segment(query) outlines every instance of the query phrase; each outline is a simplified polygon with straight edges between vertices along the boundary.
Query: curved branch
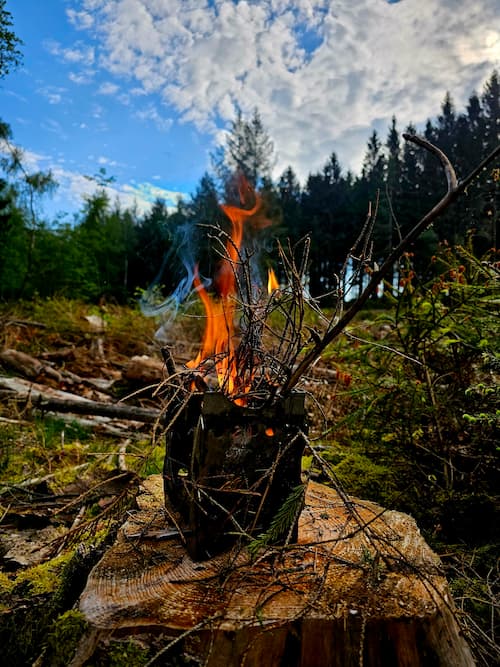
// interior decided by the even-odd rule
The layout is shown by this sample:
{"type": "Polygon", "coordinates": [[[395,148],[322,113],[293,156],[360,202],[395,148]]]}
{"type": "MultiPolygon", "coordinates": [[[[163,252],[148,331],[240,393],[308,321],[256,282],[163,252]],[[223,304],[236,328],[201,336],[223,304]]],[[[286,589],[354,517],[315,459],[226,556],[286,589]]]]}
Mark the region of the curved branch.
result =
{"type": "Polygon", "coordinates": [[[410,141],[436,155],[441,162],[446,175],[448,186],[448,191],[456,189],[458,182],[454,168],[446,155],[438,148],[422,137],[403,132],[403,137],[406,141],[410,141]]]}
{"type": "Polygon", "coordinates": [[[425,214],[395,248],[391,251],[378,270],[372,272],[367,286],[353,304],[331,328],[327,330],[322,338],[318,340],[293,371],[282,389],[282,393],[287,393],[296,385],[309,367],[318,360],[324,350],[336,337],[342,333],[348,324],[362,308],[370,297],[375,293],[380,282],[390,271],[394,263],[417,237],[455,201],[466,189],[475,178],[496,158],[500,155],[500,144],[461,181],[457,180],[455,171],[448,158],[442,151],[426,140],[416,135],[402,134],[406,141],[410,141],[436,155],[441,162],[447,178],[447,192],[435,206],[425,214]]]}

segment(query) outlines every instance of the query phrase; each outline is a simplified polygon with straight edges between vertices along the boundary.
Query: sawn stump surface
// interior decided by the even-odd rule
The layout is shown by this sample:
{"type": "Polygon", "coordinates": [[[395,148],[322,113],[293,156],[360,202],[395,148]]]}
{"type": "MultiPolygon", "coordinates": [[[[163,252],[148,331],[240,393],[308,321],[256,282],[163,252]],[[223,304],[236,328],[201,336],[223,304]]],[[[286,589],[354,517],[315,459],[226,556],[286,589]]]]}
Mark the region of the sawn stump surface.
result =
{"type": "MultiPolygon", "coordinates": [[[[432,666],[455,667],[475,665],[454,617],[451,598],[438,559],[423,539],[413,519],[403,513],[384,510],[374,503],[340,496],[334,489],[310,481],[300,519],[298,544],[264,551],[252,562],[246,549],[236,549],[207,561],[193,562],[177,534],[173,514],[164,508],[162,477],[148,477],[138,498],[139,509],[124,524],[117,539],[91,573],[79,605],[93,629],[96,643],[104,637],[165,636],[165,641],[181,634],[184,651],[211,667],[250,666],[351,667],[432,666]]],[[[170,665],[167,652],[154,664],[170,665]]]]}

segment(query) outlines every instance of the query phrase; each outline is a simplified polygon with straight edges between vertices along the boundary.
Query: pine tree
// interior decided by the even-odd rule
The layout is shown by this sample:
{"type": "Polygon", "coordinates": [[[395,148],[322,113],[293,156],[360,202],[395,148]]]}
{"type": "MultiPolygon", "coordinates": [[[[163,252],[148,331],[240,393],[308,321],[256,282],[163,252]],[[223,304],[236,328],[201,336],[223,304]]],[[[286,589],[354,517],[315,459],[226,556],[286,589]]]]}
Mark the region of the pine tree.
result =
{"type": "Polygon", "coordinates": [[[393,115],[386,143],[386,179],[385,196],[388,200],[387,205],[392,231],[392,241],[397,243],[399,235],[398,230],[400,223],[398,220],[396,212],[400,210],[400,206],[402,201],[402,169],[400,137],[396,127],[397,123],[393,115]]]}
{"type": "Polygon", "coordinates": [[[286,235],[295,242],[299,240],[304,234],[301,210],[301,196],[302,194],[301,187],[296,175],[290,165],[282,174],[278,182],[278,194],[286,235]]]}
{"type": "MultiPolygon", "coordinates": [[[[206,172],[201,179],[195,193],[187,205],[187,213],[189,230],[185,230],[189,235],[189,240],[192,250],[190,264],[198,264],[201,275],[212,275],[214,267],[217,262],[217,256],[208,238],[212,232],[209,227],[225,227],[215,180],[206,172]]],[[[183,237],[187,240],[186,235],[183,237]]]]}
{"type": "Polygon", "coordinates": [[[342,170],[335,153],[332,153],[322,171],[308,177],[302,197],[303,232],[311,234],[310,270],[309,274],[311,295],[318,296],[327,294],[339,287],[337,279],[349,249],[357,232],[355,216],[353,220],[351,204],[352,185],[342,174],[342,170]]]}
{"type": "Polygon", "coordinates": [[[12,186],[5,179],[0,179],[0,299],[12,299],[17,297],[21,286],[22,278],[26,272],[25,265],[28,241],[27,231],[22,211],[16,204],[16,195],[12,186]]]}
{"type": "Polygon", "coordinates": [[[238,194],[234,191],[231,177],[236,171],[244,175],[251,187],[258,189],[262,186],[263,180],[270,177],[273,164],[274,145],[263,125],[259,112],[255,109],[249,121],[244,118],[241,109],[237,109],[236,119],[232,121],[231,128],[227,136],[225,145],[218,147],[212,156],[212,161],[215,172],[222,186],[226,201],[234,201],[238,199],[238,194]]]}
{"type": "Polygon", "coordinates": [[[484,111],[485,123],[484,127],[485,153],[492,151],[498,144],[500,140],[500,79],[497,71],[495,70],[486,84],[482,95],[482,102],[484,111]]]}
{"type": "Polygon", "coordinates": [[[29,171],[23,150],[13,143],[11,129],[8,124],[0,121],[0,146],[1,150],[0,167],[9,181],[13,182],[13,186],[16,196],[16,203],[23,211],[23,215],[26,231],[29,239],[24,266],[24,274],[19,289],[18,297],[23,296],[28,283],[32,280],[35,270],[33,261],[35,253],[35,248],[38,232],[43,224],[40,219],[37,206],[41,198],[47,194],[51,194],[57,185],[50,170],[45,172],[41,171],[33,172],[29,171]]]}
{"type": "MultiPolygon", "coordinates": [[[[392,220],[386,194],[386,180],[388,161],[383,149],[382,143],[376,130],[374,130],[368,141],[362,169],[362,175],[358,182],[358,191],[364,203],[365,208],[364,215],[365,217],[368,204],[371,203],[376,214],[373,236],[374,250],[374,258],[377,262],[389,251],[392,243],[392,220]],[[375,206],[378,201],[378,207],[375,206]]],[[[361,228],[362,217],[361,211],[359,223],[361,228]]],[[[391,140],[395,141],[394,135],[391,140]]]]}

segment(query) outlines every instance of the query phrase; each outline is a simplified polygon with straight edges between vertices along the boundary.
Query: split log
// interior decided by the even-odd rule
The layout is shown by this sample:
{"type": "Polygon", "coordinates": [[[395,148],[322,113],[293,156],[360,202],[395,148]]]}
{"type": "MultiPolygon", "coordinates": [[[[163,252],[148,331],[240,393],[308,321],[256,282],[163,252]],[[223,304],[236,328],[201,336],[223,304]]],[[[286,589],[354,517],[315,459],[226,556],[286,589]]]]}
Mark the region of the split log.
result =
{"type": "Polygon", "coordinates": [[[384,511],[374,503],[342,497],[334,490],[315,483],[309,483],[304,510],[300,516],[298,544],[266,551],[253,561],[245,550],[233,551],[201,563],[190,560],[174,523],[166,524],[171,511],[163,507],[162,478],[154,475],[144,483],[144,492],[138,497],[139,511],[124,524],[115,543],[91,573],[80,601],[80,608],[90,625],[90,632],[83,640],[71,664],[76,667],[110,641],[136,636],[151,645],[170,640],[150,664],[170,664],[168,650],[174,649],[209,667],[290,665],[300,667],[428,667],[468,667],[475,665],[469,648],[461,635],[454,614],[449,590],[436,555],[428,548],[412,518],[396,511],[384,511]]]}

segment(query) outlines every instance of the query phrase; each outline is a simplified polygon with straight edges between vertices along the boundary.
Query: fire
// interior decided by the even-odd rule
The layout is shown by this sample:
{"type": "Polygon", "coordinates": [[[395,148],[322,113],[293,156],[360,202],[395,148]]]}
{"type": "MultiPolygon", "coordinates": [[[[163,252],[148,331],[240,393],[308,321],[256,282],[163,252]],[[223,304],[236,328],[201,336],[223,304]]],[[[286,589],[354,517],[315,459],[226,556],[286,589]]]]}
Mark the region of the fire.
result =
{"type": "MultiPolygon", "coordinates": [[[[222,209],[231,222],[231,233],[226,245],[225,256],[220,263],[214,281],[214,285],[217,296],[210,295],[204,287],[196,267],[193,285],[198,293],[204,307],[206,318],[206,325],[200,351],[195,359],[186,364],[191,368],[196,368],[209,357],[214,357],[219,386],[227,395],[249,392],[251,379],[244,377],[244,369],[238,369],[236,361],[234,345],[235,327],[234,321],[237,302],[237,283],[235,270],[238,264],[243,237],[244,223],[260,209],[260,199],[254,194],[255,204],[249,209],[223,204],[222,209]]],[[[242,202],[246,202],[249,189],[245,181],[241,178],[239,186],[240,198],[242,202]]],[[[237,399],[235,403],[242,404],[242,399],[237,399]]]]}
{"type": "Polygon", "coordinates": [[[268,294],[271,294],[280,287],[278,280],[273,269],[271,267],[268,271],[268,279],[267,288],[268,294]]]}

